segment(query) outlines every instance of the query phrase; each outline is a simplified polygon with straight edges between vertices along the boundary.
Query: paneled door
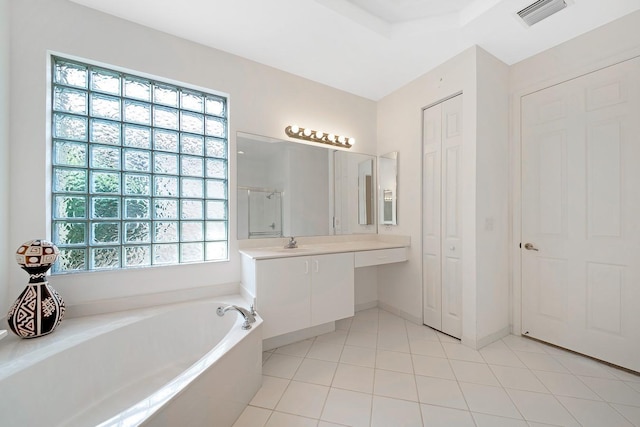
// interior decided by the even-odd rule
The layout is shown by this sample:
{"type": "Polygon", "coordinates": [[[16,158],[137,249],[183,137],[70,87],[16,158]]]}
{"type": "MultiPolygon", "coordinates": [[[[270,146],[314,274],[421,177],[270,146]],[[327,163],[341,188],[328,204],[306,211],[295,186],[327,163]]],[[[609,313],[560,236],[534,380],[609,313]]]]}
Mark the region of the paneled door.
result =
{"type": "Polygon", "coordinates": [[[457,338],[462,338],[462,258],[461,205],[462,118],[462,95],[459,95],[424,110],[423,115],[423,315],[425,324],[457,338]]]}
{"type": "Polygon", "coordinates": [[[640,59],[633,59],[522,97],[522,333],[635,371],[640,369],[640,59]]]}

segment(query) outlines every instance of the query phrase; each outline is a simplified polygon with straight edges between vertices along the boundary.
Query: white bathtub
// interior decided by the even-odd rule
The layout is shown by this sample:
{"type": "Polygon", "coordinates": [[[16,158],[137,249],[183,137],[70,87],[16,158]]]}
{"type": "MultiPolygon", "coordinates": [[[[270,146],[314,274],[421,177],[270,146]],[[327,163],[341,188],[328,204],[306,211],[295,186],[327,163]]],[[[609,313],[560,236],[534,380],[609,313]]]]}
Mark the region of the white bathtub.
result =
{"type": "Polygon", "coordinates": [[[14,336],[0,340],[0,425],[5,426],[33,427],[50,426],[231,426],[261,385],[262,322],[259,317],[248,332],[241,329],[242,317],[235,311],[230,311],[223,317],[216,316],[216,307],[232,303],[247,306],[238,296],[220,299],[186,303],[64,320],[53,334],[25,341],[14,336]]]}

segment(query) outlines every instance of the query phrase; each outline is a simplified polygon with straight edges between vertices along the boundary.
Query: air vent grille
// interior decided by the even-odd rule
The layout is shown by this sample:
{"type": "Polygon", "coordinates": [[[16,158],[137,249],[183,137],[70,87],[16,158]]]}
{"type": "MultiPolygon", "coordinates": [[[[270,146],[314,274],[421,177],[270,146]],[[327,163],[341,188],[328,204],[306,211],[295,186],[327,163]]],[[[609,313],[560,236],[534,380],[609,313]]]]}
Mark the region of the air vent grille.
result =
{"type": "Polygon", "coordinates": [[[528,26],[531,26],[567,7],[567,4],[565,0],[539,0],[518,12],[518,14],[528,26]]]}

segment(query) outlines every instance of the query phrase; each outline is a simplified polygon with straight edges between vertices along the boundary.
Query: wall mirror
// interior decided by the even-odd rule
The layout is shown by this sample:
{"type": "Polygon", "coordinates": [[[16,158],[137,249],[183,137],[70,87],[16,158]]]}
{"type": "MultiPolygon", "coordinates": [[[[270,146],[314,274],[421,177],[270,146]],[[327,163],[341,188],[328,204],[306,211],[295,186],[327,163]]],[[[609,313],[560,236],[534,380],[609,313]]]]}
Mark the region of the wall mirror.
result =
{"type": "Polygon", "coordinates": [[[237,152],[237,191],[238,239],[262,238],[292,236],[317,236],[337,234],[376,233],[375,208],[375,156],[271,138],[238,131],[236,140],[237,152]],[[370,189],[367,194],[367,184],[370,189]]]}
{"type": "Polygon", "coordinates": [[[379,202],[379,214],[380,224],[389,225],[397,225],[397,202],[398,198],[397,189],[398,161],[398,152],[391,152],[379,157],[379,194],[378,198],[379,202]]]}

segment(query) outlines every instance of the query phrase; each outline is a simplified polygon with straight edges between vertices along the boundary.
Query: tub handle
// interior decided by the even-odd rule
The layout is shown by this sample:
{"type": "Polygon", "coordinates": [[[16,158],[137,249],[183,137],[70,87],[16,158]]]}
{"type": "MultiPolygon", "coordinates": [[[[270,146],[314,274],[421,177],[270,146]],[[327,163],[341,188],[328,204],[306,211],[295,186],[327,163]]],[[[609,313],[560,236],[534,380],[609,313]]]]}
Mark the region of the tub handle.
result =
{"type": "Polygon", "coordinates": [[[256,320],[255,315],[255,311],[253,310],[253,306],[251,306],[251,312],[245,308],[235,305],[229,305],[225,307],[219,306],[216,311],[219,316],[224,316],[225,313],[230,310],[234,310],[238,312],[243,316],[244,320],[242,327],[243,330],[251,329],[251,323],[254,323],[256,320]]]}

